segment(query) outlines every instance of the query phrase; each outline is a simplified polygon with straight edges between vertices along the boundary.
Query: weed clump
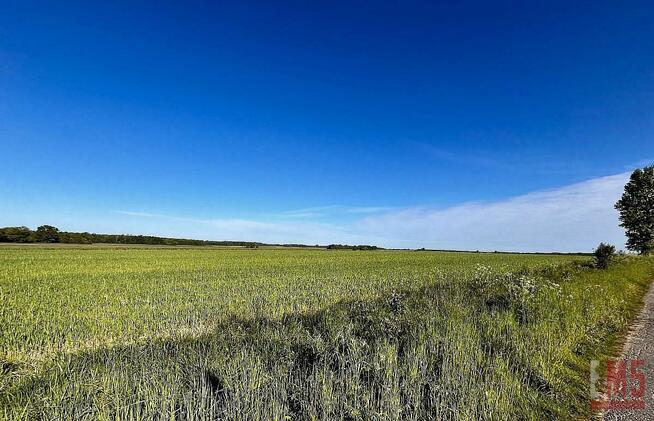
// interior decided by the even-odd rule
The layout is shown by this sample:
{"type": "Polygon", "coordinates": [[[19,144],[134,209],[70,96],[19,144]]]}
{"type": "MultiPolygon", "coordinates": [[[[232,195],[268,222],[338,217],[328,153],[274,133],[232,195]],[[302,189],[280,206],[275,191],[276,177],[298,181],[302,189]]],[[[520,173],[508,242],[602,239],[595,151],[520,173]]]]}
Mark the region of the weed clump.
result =
{"type": "Polygon", "coordinates": [[[608,244],[602,242],[598,246],[594,251],[594,263],[597,268],[602,269],[607,269],[611,263],[614,257],[615,253],[615,246],[608,244]]]}

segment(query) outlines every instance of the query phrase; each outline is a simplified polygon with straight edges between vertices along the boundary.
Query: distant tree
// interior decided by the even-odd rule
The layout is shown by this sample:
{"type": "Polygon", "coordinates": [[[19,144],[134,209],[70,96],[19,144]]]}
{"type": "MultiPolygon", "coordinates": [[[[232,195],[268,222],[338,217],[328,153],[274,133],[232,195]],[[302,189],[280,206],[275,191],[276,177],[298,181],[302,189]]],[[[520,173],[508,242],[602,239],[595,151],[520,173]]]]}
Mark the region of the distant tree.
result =
{"type": "Polygon", "coordinates": [[[59,230],[55,227],[48,225],[42,225],[37,228],[36,233],[36,241],[38,242],[51,243],[55,243],[59,242],[59,230]]]}
{"type": "Polygon", "coordinates": [[[335,244],[331,244],[326,247],[326,248],[330,250],[376,250],[380,249],[376,246],[366,245],[349,245],[335,244]]]}
{"type": "Polygon", "coordinates": [[[0,242],[19,243],[25,243],[34,241],[34,233],[28,228],[23,226],[21,227],[10,227],[0,228],[0,242]]]}
{"type": "Polygon", "coordinates": [[[608,244],[602,242],[598,246],[594,251],[594,262],[596,267],[602,269],[606,269],[610,264],[614,256],[615,252],[615,246],[608,244]]]}
{"type": "Polygon", "coordinates": [[[629,182],[625,185],[624,192],[620,200],[615,204],[615,208],[619,211],[620,215],[621,226],[625,228],[627,239],[627,248],[636,251],[641,254],[645,254],[654,250],[654,166],[649,166],[642,169],[635,170],[631,175],[629,182]]]}

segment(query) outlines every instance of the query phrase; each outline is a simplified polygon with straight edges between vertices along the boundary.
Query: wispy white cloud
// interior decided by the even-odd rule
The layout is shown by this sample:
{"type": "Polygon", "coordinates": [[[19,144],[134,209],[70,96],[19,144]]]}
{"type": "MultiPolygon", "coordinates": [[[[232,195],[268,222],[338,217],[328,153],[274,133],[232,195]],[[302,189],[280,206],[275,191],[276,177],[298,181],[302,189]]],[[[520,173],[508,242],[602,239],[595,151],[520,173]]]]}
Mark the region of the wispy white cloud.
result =
{"type": "Polygon", "coordinates": [[[211,231],[213,239],[245,240],[272,243],[289,243],[322,244],[339,243],[343,242],[360,244],[364,242],[364,238],[350,231],[347,226],[307,221],[291,221],[265,222],[250,220],[228,219],[216,219],[203,222],[211,231]]]}
{"type": "Polygon", "coordinates": [[[612,207],[620,195],[623,187],[628,178],[628,173],[616,175],[594,179],[560,188],[532,193],[501,201],[486,203],[469,203],[442,209],[426,208],[413,208],[365,218],[358,222],[355,229],[362,233],[378,234],[383,233],[397,246],[415,247],[419,245],[436,248],[531,251],[588,251],[602,240],[623,246],[625,237],[618,225],[617,213],[612,207]]]}
{"type": "MultiPolygon", "coordinates": [[[[480,146],[479,148],[455,148],[447,149],[435,146],[425,141],[408,141],[408,143],[425,155],[432,158],[434,162],[454,164],[459,167],[495,170],[544,175],[561,174],[573,175],[586,174],[594,174],[595,168],[581,156],[560,157],[554,155],[548,157],[543,155],[548,153],[540,149],[520,148],[515,150],[502,152],[480,146]]],[[[625,171],[641,165],[625,167],[625,171]]]]}
{"type": "Polygon", "coordinates": [[[284,211],[279,214],[278,216],[286,218],[298,218],[321,217],[330,214],[340,209],[342,207],[338,205],[331,205],[329,206],[325,206],[304,208],[284,211]]]}
{"type": "Polygon", "coordinates": [[[288,218],[309,218],[314,217],[314,218],[347,214],[368,214],[379,213],[391,210],[393,207],[354,207],[339,205],[330,205],[328,206],[314,207],[291,210],[282,212],[277,216],[288,218]]]}
{"type": "Polygon", "coordinates": [[[429,155],[436,159],[446,161],[457,164],[496,168],[501,168],[505,167],[505,164],[485,154],[478,154],[457,152],[439,148],[429,144],[421,142],[410,142],[414,145],[429,155]]]}
{"type": "MultiPolygon", "coordinates": [[[[313,244],[348,243],[362,244],[365,239],[355,233],[351,232],[347,226],[313,221],[269,221],[235,218],[224,218],[202,219],[150,213],[138,211],[114,211],[113,213],[130,217],[128,221],[114,221],[112,232],[147,234],[181,238],[192,238],[214,240],[255,241],[270,243],[294,243],[313,244]]],[[[380,240],[373,236],[367,238],[380,240]]]]}
{"type": "Polygon", "coordinates": [[[389,211],[396,208],[390,207],[351,207],[353,208],[348,208],[344,211],[345,213],[356,214],[369,214],[385,212],[389,211]]]}
{"type": "Polygon", "coordinates": [[[135,211],[114,211],[126,217],[141,217],[130,226],[132,231],[149,233],[170,236],[209,239],[257,241],[275,243],[327,244],[331,243],[374,244],[386,247],[521,251],[589,251],[601,241],[610,242],[623,247],[624,235],[618,224],[617,212],[612,207],[620,195],[630,173],[598,178],[560,188],[531,193],[495,202],[473,202],[445,208],[423,207],[406,208],[325,206],[288,211],[279,215],[290,219],[276,217],[268,220],[228,218],[200,219],[171,216],[135,211]],[[353,221],[329,223],[314,221],[324,215],[347,214],[357,216],[353,221]]]}
{"type": "Polygon", "coordinates": [[[145,217],[149,217],[147,218],[161,216],[155,214],[143,212],[133,211],[118,210],[114,210],[113,212],[119,214],[132,216],[145,217]]]}

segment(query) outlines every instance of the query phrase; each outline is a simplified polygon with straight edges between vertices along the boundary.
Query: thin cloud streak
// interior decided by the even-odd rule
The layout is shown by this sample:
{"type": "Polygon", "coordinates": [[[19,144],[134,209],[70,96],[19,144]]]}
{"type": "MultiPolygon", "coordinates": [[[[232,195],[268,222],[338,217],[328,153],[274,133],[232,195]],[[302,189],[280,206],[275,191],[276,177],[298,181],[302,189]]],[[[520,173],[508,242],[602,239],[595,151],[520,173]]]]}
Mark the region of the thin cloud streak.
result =
{"type": "Polygon", "coordinates": [[[411,142],[416,146],[430,155],[439,160],[442,160],[461,165],[466,165],[497,168],[504,168],[507,166],[501,162],[486,155],[477,155],[451,151],[435,147],[426,143],[420,142],[411,142]]]}
{"type": "Polygon", "coordinates": [[[394,209],[396,208],[390,207],[356,207],[352,208],[349,208],[344,211],[345,213],[356,214],[366,214],[386,212],[394,209]]]}
{"type": "Polygon", "coordinates": [[[395,208],[389,207],[351,207],[340,205],[329,205],[331,206],[326,206],[306,208],[285,211],[280,213],[278,216],[290,218],[303,218],[316,217],[335,216],[347,214],[369,214],[385,212],[395,208]]]}
{"type": "Polygon", "coordinates": [[[132,216],[145,217],[149,217],[147,218],[162,216],[160,215],[150,213],[134,211],[116,210],[115,210],[111,212],[113,212],[119,214],[132,216]]]}
{"type": "Polygon", "coordinates": [[[351,232],[348,227],[341,225],[309,221],[277,221],[273,222],[235,218],[225,218],[203,219],[149,213],[137,211],[114,211],[114,213],[130,217],[144,218],[138,225],[117,222],[117,225],[130,226],[130,229],[120,231],[142,234],[157,235],[169,237],[215,240],[252,241],[271,243],[299,243],[311,245],[316,244],[347,243],[363,244],[368,237],[380,243],[381,239],[374,236],[363,237],[351,232]],[[134,226],[139,226],[135,231],[134,226]]]}

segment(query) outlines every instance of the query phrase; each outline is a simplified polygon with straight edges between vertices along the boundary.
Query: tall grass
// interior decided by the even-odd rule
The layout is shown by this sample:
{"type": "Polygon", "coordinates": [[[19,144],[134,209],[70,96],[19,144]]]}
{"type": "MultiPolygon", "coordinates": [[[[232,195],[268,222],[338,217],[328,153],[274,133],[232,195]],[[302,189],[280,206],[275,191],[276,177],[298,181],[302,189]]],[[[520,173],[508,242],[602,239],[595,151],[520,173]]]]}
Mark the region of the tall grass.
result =
{"type": "Polygon", "coordinates": [[[570,257],[395,252],[253,251],[221,250],[47,250],[0,250],[2,379],[0,383],[0,414],[8,419],[226,419],[534,419],[569,418],[587,414],[589,359],[606,357],[612,340],[624,330],[654,274],[654,261],[627,257],[606,271],[594,270],[570,257]]]}

